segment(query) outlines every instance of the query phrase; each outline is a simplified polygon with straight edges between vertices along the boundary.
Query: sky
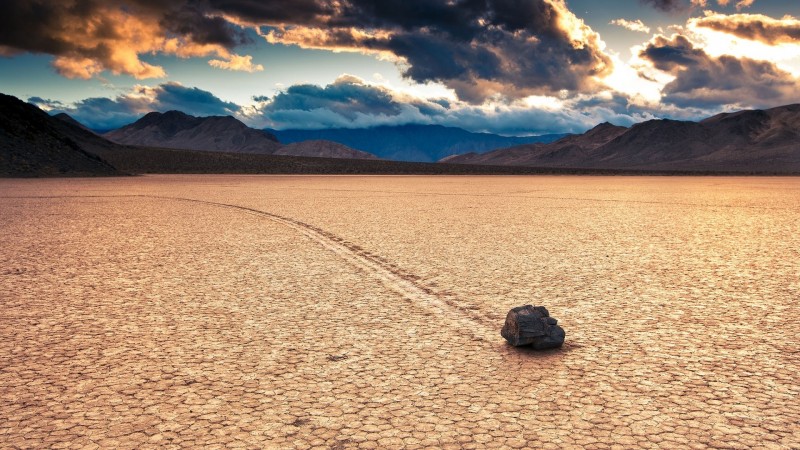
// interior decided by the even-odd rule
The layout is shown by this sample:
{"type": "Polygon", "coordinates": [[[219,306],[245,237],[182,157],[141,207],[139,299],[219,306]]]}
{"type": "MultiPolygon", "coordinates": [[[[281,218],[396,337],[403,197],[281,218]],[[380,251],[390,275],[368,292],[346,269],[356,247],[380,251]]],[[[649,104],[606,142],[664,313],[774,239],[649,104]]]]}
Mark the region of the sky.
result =
{"type": "Polygon", "coordinates": [[[4,0],[0,6],[0,92],[14,95],[52,113],[66,112],[93,129],[110,130],[134,121],[150,111],[180,110],[197,116],[231,115],[254,127],[284,129],[354,128],[413,123],[458,126],[472,131],[516,135],[581,132],[605,121],[624,126],[655,118],[695,120],[726,111],[773,107],[800,101],[800,2],[791,0],[437,0],[4,0]]]}

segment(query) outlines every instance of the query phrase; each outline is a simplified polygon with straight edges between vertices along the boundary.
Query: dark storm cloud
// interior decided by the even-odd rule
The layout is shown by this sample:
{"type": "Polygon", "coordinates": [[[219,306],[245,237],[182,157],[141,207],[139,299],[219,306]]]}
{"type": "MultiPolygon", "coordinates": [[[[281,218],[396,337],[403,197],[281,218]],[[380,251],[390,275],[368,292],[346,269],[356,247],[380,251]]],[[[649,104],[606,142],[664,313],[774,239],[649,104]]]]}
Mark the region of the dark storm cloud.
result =
{"type": "Polygon", "coordinates": [[[166,83],[153,87],[136,87],[132,93],[119,96],[113,99],[102,97],[84,99],[68,107],[59,103],[54,103],[34,96],[27,100],[54,113],[65,112],[91,129],[112,129],[131,123],[147,113],[153,111],[165,112],[171,110],[179,110],[195,116],[233,115],[239,112],[240,107],[234,103],[223,101],[209,92],[196,88],[189,88],[176,83],[166,83]]]}
{"type": "Polygon", "coordinates": [[[234,26],[222,17],[216,16],[207,16],[205,11],[194,6],[186,5],[181,8],[165,11],[160,22],[167,32],[182,36],[189,36],[193,42],[200,44],[218,44],[230,49],[238,45],[252,42],[241,28],[234,26]]]}
{"type": "Polygon", "coordinates": [[[194,87],[186,87],[177,83],[164,83],[153,89],[145,88],[140,89],[147,97],[153,99],[154,110],[163,111],[177,109],[193,115],[204,116],[233,114],[239,110],[239,106],[232,102],[225,102],[210,92],[194,87]]]}
{"type": "Polygon", "coordinates": [[[67,8],[63,3],[58,2],[10,0],[3,2],[0,17],[0,44],[16,50],[60,54],[70,49],[71,45],[63,39],[58,38],[51,30],[58,30],[62,28],[60,24],[67,8]]]}
{"type": "Polygon", "coordinates": [[[354,0],[347,3],[333,16],[281,24],[267,34],[269,41],[299,45],[303,47],[386,52],[401,58],[407,65],[403,74],[418,82],[437,81],[454,89],[462,100],[479,103],[492,96],[515,98],[561,91],[589,91],[597,87],[593,77],[607,74],[612,68],[611,60],[601,51],[598,36],[575,18],[562,3],[545,0],[467,0],[459,1],[437,0],[412,0],[380,2],[354,0]]]}
{"type": "MultiPolygon", "coordinates": [[[[638,0],[643,4],[648,5],[665,12],[674,12],[686,10],[692,8],[704,8],[710,6],[715,0],[638,0]]],[[[720,7],[727,7],[734,4],[736,8],[738,10],[752,6],[755,0],[716,0],[716,4],[720,7]]]]}
{"type": "Polygon", "coordinates": [[[686,36],[676,35],[670,39],[662,36],[655,37],[640,53],[641,57],[652,62],[655,68],[677,77],[665,86],[663,101],[682,107],[693,107],[710,108],[722,105],[742,105],[756,107],[764,107],[796,102],[800,91],[800,84],[794,76],[778,67],[774,63],[746,58],[738,58],[727,55],[712,57],[703,50],[694,46],[686,36]]]}
{"type": "Polygon", "coordinates": [[[660,10],[669,12],[674,11],[682,10],[688,8],[690,5],[688,1],[682,0],[640,0],[640,4],[641,3],[648,5],[660,10]]]}
{"type": "Polygon", "coordinates": [[[272,123],[278,121],[291,127],[310,127],[310,124],[330,126],[371,126],[380,124],[429,123],[430,118],[446,115],[453,106],[450,101],[443,99],[422,99],[394,92],[385,87],[370,85],[355,77],[344,75],[331,84],[324,86],[308,84],[294,85],[272,97],[257,96],[252,99],[260,104],[259,114],[272,123]],[[294,123],[283,123],[283,117],[298,117],[303,116],[313,119],[304,121],[299,121],[295,119],[294,123]]]}
{"type": "Polygon", "coordinates": [[[356,77],[344,75],[331,84],[324,86],[308,84],[294,85],[272,97],[262,96],[252,97],[258,104],[257,111],[252,119],[274,128],[304,128],[308,129],[338,127],[353,128],[411,123],[428,123],[431,116],[444,113],[446,108],[437,103],[400,95],[384,87],[368,85],[356,77]]]}
{"type": "Polygon", "coordinates": [[[354,118],[356,114],[375,115],[381,114],[388,115],[396,115],[400,113],[400,104],[395,101],[387,90],[367,85],[350,77],[341,77],[333,83],[324,87],[309,84],[295,85],[269,99],[265,112],[285,110],[293,110],[310,111],[320,109],[325,109],[350,119],[354,118]]]}
{"type": "Polygon", "coordinates": [[[156,52],[188,56],[204,56],[210,54],[232,59],[227,52],[247,40],[240,26],[257,26],[274,42],[310,47],[391,54],[398,59],[407,77],[419,82],[437,81],[455,89],[461,98],[478,103],[491,96],[514,98],[561,91],[586,92],[596,88],[595,76],[606,75],[612,68],[611,59],[602,51],[599,36],[575,17],[560,0],[393,0],[376,2],[371,0],[304,0],[289,2],[273,0],[209,0],[172,2],[148,0],[5,0],[0,18],[0,46],[5,54],[10,50],[53,54],[60,58],[55,65],[63,75],[87,78],[107,69],[141,78],[163,76],[163,69],[140,61],[137,55],[156,52]]]}
{"type": "Polygon", "coordinates": [[[213,11],[223,12],[236,18],[254,23],[293,22],[291,23],[312,22],[320,19],[320,17],[332,15],[335,11],[330,2],[315,0],[294,0],[290,1],[280,0],[210,0],[202,3],[213,11]]]}
{"type": "Polygon", "coordinates": [[[0,17],[0,44],[23,51],[47,53],[58,55],[76,50],[81,46],[67,32],[81,25],[92,29],[87,31],[94,39],[126,39],[115,17],[110,17],[109,12],[117,12],[149,20],[157,19],[165,32],[187,37],[194,42],[204,44],[219,44],[230,48],[243,42],[245,38],[242,32],[220,17],[208,16],[209,10],[193,3],[139,0],[112,0],[108,1],[90,0],[4,0],[0,17]]]}

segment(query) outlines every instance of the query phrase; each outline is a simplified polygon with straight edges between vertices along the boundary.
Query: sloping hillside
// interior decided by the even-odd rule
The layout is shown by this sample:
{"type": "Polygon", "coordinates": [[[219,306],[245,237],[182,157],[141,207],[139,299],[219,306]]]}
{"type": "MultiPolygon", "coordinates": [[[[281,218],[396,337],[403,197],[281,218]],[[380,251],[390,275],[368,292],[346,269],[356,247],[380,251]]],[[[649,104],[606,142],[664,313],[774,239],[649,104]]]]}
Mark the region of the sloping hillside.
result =
{"type": "Polygon", "coordinates": [[[233,117],[227,116],[196,117],[177,111],[170,111],[165,113],[151,112],[132,124],[104,134],[107,139],[121,144],[181,149],[269,154],[274,153],[280,146],[275,137],[262,131],[250,128],[233,117]]]}
{"type": "Polygon", "coordinates": [[[116,168],[95,154],[88,151],[81,136],[89,132],[50,116],[43,111],[12,96],[0,94],[0,175],[9,176],[70,176],[117,175],[121,174],[116,168]]]}

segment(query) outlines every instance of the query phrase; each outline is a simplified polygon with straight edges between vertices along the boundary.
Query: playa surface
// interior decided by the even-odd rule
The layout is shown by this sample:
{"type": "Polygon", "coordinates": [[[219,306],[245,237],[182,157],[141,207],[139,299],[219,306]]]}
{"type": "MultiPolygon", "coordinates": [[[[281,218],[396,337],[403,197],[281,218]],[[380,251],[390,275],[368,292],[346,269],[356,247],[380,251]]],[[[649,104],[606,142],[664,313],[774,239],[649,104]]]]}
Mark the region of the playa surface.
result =
{"type": "Polygon", "coordinates": [[[0,448],[167,448],[211,446],[234,448],[800,448],[800,178],[645,177],[429,177],[224,176],[188,175],[108,179],[0,180],[0,448]],[[545,305],[568,333],[564,348],[540,353],[508,347],[499,334],[507,309],[528,303],[545,305]]]}

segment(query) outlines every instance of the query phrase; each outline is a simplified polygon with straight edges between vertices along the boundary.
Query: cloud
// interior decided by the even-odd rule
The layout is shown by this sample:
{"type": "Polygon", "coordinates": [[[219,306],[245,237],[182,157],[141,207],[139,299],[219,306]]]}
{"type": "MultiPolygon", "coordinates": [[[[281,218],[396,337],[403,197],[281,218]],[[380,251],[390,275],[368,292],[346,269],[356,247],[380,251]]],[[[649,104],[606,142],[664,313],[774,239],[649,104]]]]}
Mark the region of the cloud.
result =
{"type": "Polygon", "coordinates": [[[236,103],[223,101],[210,92],[194,87],[187,87],[175,82],[168,82],[152,88],[148,87],[139,87],[134,91],[134,95],[149,101],[150,111],[157,111],[180,110],[189,114],[199,116],[224,115],[231,115],[237,113],[240,108],[236,103]]]}
{"type": "Polygon", "coordinates": [[[287,90],[272,97],[264,110],[268,112],[283,110],[299,110],[308,111],[318,109],[328,109],[346,118],[352,119],[359,113],[371,115],[397,115],[400,110],[400,105],[395,100],[391,92],[386,89],[374,87],[366,84],[356,77],[346,75],[340,77],[333,83],[324,87],[308,84],[291,86],[287,90]]]}
{"type": "Polygon", "coordinates": [[[649,5],[655,8],[660,10],[669,12],[684,9],[688,6],[684,0],[640,0],[641,3],[649,5]]]}
{"type": "Polygon", "coordinates": [[[564,90],[574,92],[589,92],[599,87],[598,79],[610,72],[613,61],[602,51],[604,45],[599,36],[573,14],[562,0],[499,0],[491,2],[468,0],[411,0],[387,2],[376,2],[369,0],[353,0],[346,2],[319,2],[321,13],[317,15],[305,14],[279,21],[266,17],[250,17],[254,23],[269,24],[262,31],[268,42],[286,44],[309,48],[370,53],[396,61],[402,69],[405,76],[417,82],[439,82],[454,90],[460,99],[476,104],[497,97],[516,99],[535,94],[549,94],[564,90]]]}
{"type": "Polygon", "coordinates": [[[694,25],[733,35],[745,39],[761,42],[770,45],[775,45],[787,43],[794,44],[800,43],[800,20],[790,16],[779,19],[759,14],[737,14],[727,15],[708,12],[704,17],[692,19],[694,25]]]}
{"type": "Polygon", "coordinates": [[[646,33],[650,33],[650,28],[644,24],[641,20],[629,20],[622,18],[611,20],[610,24],[619,26],[627,29],[633,31],[641,32],[646,33]]]}
{"type": "Polygon", "coordinates": [[[663,91],[663,101],[680,107],[714,108],[723,105],[737,105],[743,107],[767,107],[796,101],[800,84],[797,78],[770,62],[757,60],[745,57],[739,58],[730,55],[712,56],[696,45],[685,36],[677,34],[669,38],[657,36],[648,43],[640,52],[639,57],[651,63],[658,70],[673,76],[673,80],[665,85],[663,91]]]}
{"type": "Polygon", "coordinates": [[[325,87],[309,84],[294,85],[271,97],[259,96],[253,98],[258,104],[257,111],[250,117],[273,128],[304,128],[308,129],[337,127],[354,128],[403,123],[423,123],[427,121],[427,115],[445,111],[444,107],[435,102],[417,99],[397,93],[385,87],[369,85],[359,78],[348,75],[344,75],[325,87]]]}
{"type": "Polygon", "coordinates": [[[50,111],[56,109],[61,109],[65,107],[65,104],[61,101],[34,96],[29,98],[28,98],[27,102],[36,106],[46,111],[50,111]]]}
{"type": "Polygon", "coordinates": [[[629,111],[624,97],[582,95],[566,100],[550,97],[529,98],[511,102],[478,105],[443,99],[423,99],[398,92],[384,86],[371,85],[358,78],[346,74],[327,86],[295,85],[272,97],[259,96],[254,99],[259,105],[247,114],[251,123],[278,129],[296,128],[307,129],[372,127],[381,125],[432,124],[459,127],[473,131],[517,135],[574,132],[582,132],[605,120],[627,125],[654,117],[650,113],[643,111],[629,111]]]}
{"type": "MultiPolygon", "coordinates": [[[[684,10],[690,7],[699,7],[703,8],[708,6],[711,0],[640,0],[640,3],[646,4],[663,11],[670,12],[684,10]]],[[[737,10],[752,6],[755,0],[741,0],[735,3],[737,10]]],[[[716,0],[716,3],[723,8],[727,6],[732,2],[729,0],[716,0]]]]}
{"type": "Polygon", "coordinates": [[[6,54],[21,52],[43,53],[56,56],[52,65],[63,76],[71,78],[91,78],[105,71],[132,76],[138,79],[164,77],[166,73],[162,67],[145,62],[139,57],[144,54],[161,53],[182,57],[215,56],[227,69],[255,67],[241,64],[241,57],[231,52],[232,48],[247,41],[245,31],[209,10],[198,7],[199,2],[158,2],[151,0],[76,0],[72,1],[52,0],[5,0],[0,18],[0,46],[6,54]]]}
{"type": "MultiPolygon", "coordinates": [[[[741,0],[735,3],[735,5],[737,10],[741,10],[741,9],[752,6],[755,0],[741,0]]],[[[717,0],[717,3],[721,6],[726,6],[732,2],[729,0],[717,0]]]]}
{"type": "Polygon", "coordinates": [[[228,70],[250,72],[250,73],[264,70],[263,66],[259,64],[253,64],[252,60],[252,56],[246,55],[247,56],[231,55],[230,59],[226,61],[224,60],[210,60],[209,63],[210,66],[228,70]]]}
{"type": "Polygon", "coordinates": [[[113,99],[102,97],[88,98],[71,105],[31,96],[28,101],[52,113],[65,112],[92,129],[110,129],[117,128],[137,120],[145,114],[152,111],[165,112],[171,110],[179,110],[195,116],[226,115],[234,115],[239,113],[240,107],[234,103],[223,101],[208,91],[187,87],[175,82],[168,82],[153,87],[137,86],[130,92],[119,96],[113,99]]]}

